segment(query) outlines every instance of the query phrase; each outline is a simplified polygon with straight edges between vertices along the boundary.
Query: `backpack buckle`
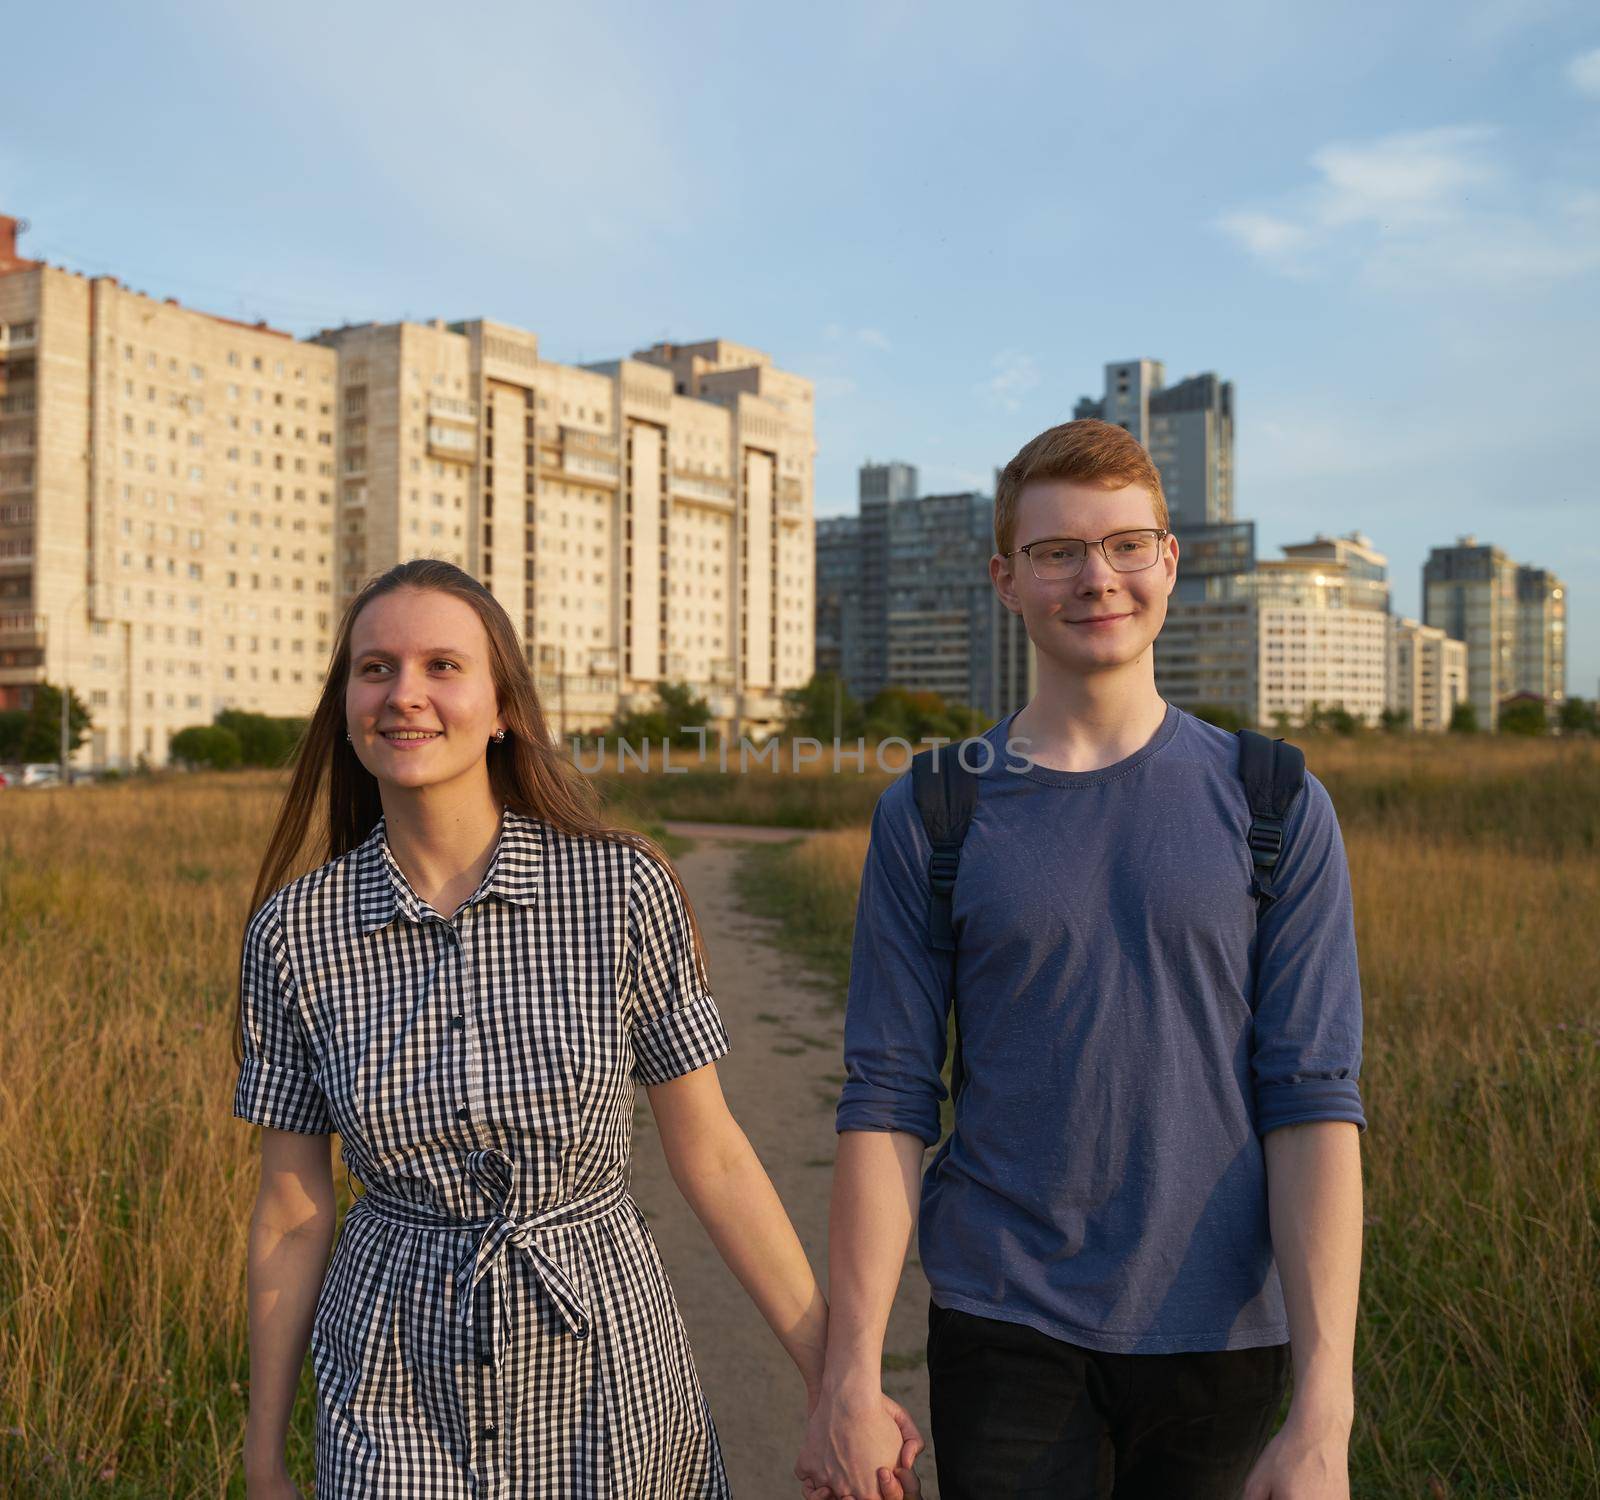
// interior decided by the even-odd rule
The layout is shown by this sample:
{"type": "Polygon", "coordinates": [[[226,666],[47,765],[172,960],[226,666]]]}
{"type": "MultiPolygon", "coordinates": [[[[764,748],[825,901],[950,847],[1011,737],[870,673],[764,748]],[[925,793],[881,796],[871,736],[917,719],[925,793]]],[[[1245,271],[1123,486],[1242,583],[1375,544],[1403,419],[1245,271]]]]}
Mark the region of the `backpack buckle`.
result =
{"type": "Polygon", "coordinates": [[[1284,838],[1282,817],[1261,815],[1253,820],[1247,833],[1247,844],[1251,851],[1255,867],[1270,871],[1274,868],[1281,853],[1284,838]]]}
{"type": "Polygon", "coordinates": [[[929,862],[929,878],[931,890],[936,893],[947,894],[953,891],[959,862],[959,847],[935,846],[929,862]]]}

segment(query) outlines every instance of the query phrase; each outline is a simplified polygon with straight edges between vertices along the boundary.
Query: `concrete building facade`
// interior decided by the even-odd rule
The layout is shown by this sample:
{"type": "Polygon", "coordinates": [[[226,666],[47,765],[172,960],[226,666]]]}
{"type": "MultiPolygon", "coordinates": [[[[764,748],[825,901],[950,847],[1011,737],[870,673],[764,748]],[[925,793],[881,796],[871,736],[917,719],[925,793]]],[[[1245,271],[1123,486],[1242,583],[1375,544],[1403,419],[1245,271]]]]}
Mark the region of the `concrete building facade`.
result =
{"type": "Polygon", "coordinates": [[[289,716],[308,712],[323,679],[334,607],[331,568],[336,446],[335,355],[263,326],[246,326],[132,292],[110,276],[89,278],[18,256],[16,220],[0,218],[0,706],[26,707],[37,682],[68,683],[90,710],[94,728],[74,762],[98,766],[165,762],[171,734],[230,706],[289,716]]]}
{"type": "Polygon", "coordinates": [[[348,326],[306,341],[139,295],[109,277],[86,278],[18,255],[19,220],[0,217],[0,707],[26,706],[37,682],[69,683],[95,721],[78,765],[164,763],[172,734],[230,707],[292,717],[308,713],[322,684],[337,613],[371,576],[410,556],[446,557],[486,583],[516,623],[555,730],[601,729],[620,709],[650,701],[660,680],[683,680],[705,697],[719,729],[760,734],[781,724],[784,692],[811,676],[814,588],[812,387],[757,350],[725,341],[655,345],[624,359],[580,368],[542,360],[534,334],[488,321],[348,326]]]}
{"type": "Polygon", "coordinates": [[[916,493],[916,469],[908,464],[868,464],[860,468],[859,515],[827,518],[818,523],[817,670],[838,670],[852,696],[865,703],[887,687],[936,692],[996,720],[1026,702],[1034,688],[1035,658],[1022,621],[1003,607],[989,579],[988,564],[994,550],[994,498],[974,492],[921,496],[916,493]]]}
{"type": "Polygon", "coordinates": [[[1254,725],[1300,724],[1313,708],[1342,708],[1363,722],[1377,725],[1385,708],[1389,647],[1389,594],[1385,559],[1360,535],[1287,545],[1283,559],[1261,561],[1251,572],[1228,578],[1211,598],[1171,601],[1156,653],[1157,684],[1164,696],[1186,708],[1209,706],[1227,708],[1254,725]]]}
{"type": "Polygon", "coordinates": [[[1456,705],[1468,699],[1467,645],[1450,637],[1442,630],[1405,617],[1393,617],[1390,624],[1387,707],[1400,715],[1403,727],[1420,732],[1440,732],[1448,730],[1456,705]]]}
{"type": "Polygon", "coordinates": [[[769,732],[782,721],[784,693],[811,676],[814,545],[812,532],[813,412],[811,382],[775,368],[765,353],[724,341],[651,347],[625,359],[575,367],[541,359],[535,334],[477,319],[458,323],[370,325],[327,331],[317,341],[338,352],[344,432],[340,458],[340,597],[405,555],[445,555],[484,580],[517,623],[549,717],[560,734],[602,729],[621,707],[647,704],[660,680],[684,681],[706,698],[714,723],[725,732],[769,732]]]}

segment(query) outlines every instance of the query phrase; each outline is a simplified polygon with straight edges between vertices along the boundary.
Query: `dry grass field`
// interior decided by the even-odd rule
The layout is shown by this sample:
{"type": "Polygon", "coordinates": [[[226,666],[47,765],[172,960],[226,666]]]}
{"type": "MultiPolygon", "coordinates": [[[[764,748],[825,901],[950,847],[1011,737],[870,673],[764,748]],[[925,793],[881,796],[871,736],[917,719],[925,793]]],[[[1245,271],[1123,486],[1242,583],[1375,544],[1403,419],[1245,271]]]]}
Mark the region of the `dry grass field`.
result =
{"type": "MultiPolygon", "coordinates": [[[[1365,984],[1368,1232],[1360,1351],[1356,1491],[1361,1496],[1529,1496],[1558,1500],[1600,1493],[1600,1017],[1593,930],[1600,903],[1600,758],[1594,745],[1369,740],[1310,744],[1311,765],[1334,792],[1352,860],[1365,984]]],[[[242,910],[273,807],[275,777],[246,774],[0,795],[0,1495],[11,1496],[211,1496],[232,1491],[245,1410],[245,1234],[256,1175],[256,1133],[231,1117],[233,996],[242,910]]],[[[855,824],[770,860],[765,879],[782,885],[795,938],[835,965],[847,951],[865,817],[882,779],[845,774],[831,797],[782,777],[721,785],[723,818],[734,803],[743,819],[832,825],[843,802],[855,824]]],[[[686,807],[689,786],[630,787],[639,819],[709,815],[686,807]]],[[[292,1461],[308,1481],[310,1401],[301,1400],[292,1461]]]]}

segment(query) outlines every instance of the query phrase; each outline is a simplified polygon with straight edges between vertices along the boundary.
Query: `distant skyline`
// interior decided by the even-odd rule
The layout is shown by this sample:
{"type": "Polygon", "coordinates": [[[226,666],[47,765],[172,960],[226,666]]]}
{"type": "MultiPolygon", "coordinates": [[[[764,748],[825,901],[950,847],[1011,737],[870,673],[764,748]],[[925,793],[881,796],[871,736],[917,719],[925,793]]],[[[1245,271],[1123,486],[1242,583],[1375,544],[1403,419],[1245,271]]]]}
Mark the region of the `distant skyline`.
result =
{"type": "Polygon", "coordinates": [[[925,492],[992,486],[992,468],[1100,385],[1105,362],[1156,357],[1172,380],[1210,369],[1236,384],[1238,516],[1256,520],[1262,556],[1318,532],[1365,531],[1390,560],[1396,610],[1416,616],[1426,553],[1467,533],[1561,576],[1571,589],[1569,692],[1595,697],[1600,664],[1600,15],[1566,0],[1345,5],[1315,14],[1258,0],[1138,11],[1027,3],[974,11],[902,0],[751,13],[701,5],[491,6],[456,15],[413,4],[207,8],[157,2],[131,11],[66,3],[7,18],[11,131],[0,141],[0,210],[31,220],[21,253],[302,335],[346,321],[486,317],[532,329],[551,360],[593,361],[667,338],[749,342],[818,384],[817,514],[854,511],[856,466],[869,457],[917,464],[925,492]]]}

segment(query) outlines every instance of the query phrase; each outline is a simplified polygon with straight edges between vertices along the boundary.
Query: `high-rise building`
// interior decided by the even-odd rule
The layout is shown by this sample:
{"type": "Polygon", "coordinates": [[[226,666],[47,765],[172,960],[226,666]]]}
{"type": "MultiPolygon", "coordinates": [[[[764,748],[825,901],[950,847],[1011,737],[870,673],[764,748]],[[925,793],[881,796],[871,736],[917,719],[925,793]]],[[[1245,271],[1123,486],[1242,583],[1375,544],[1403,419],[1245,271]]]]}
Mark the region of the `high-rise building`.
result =
{"type": "Polygon", "coordinates": [[[1388,672],[1388,709],[1399,714],[1405,727],[1425,733],[1448,730],[1456,705],[1468,699],[1467,645],[1450,637],[1441,629],[1405,617],[1393,617],[1390,624],[1388,672]]]}
{"type": "Polygon", "coordinates": [[[18,256],[15,219],[0,218],[0,707],[26,706],[38,682],[67,683],[90,709],[94,725],[79,764],[164,763],[171,734],[228,706],[290,716],[308,712],[323,679],[331,629],[336,356],[262,325],[249,326],[132,292],[110,276],[89,278],[18,256]]]}
{"type": "Polygon", "coordinates": [[[1099,398],[1083,397],[1074,408],[1074,419],[1096,418],[1124,427],[1147,448],[1160,474],[1172,526],[1183,554],[1176,597],[1181,601],[1217,596],[1226,589],[1223,580],[1249,571],[1255,560],[1254,523],[1234,521],[1234,396],[1232,384],[1209,372],[1166,386],[1163,362],[1145,359],[1106,364],[1104,394],[1099,398]]]}
{"type": "Polygon", "coordinates": [[[1434,547],[1423,568],[1423,621],[1467,645],[1469,692],[1480,726],[1489,730],[1496,726],[1500,702],[1518,688],[1516,678],[1518,630],[1517,567],[1507,554],[1492,545],[1479,545],[1474,537],[1463,536],[1454,547],[1434,547]]]}
{"type": "Polygon", "coordinates": [[[1033,688],[1033,655],[1022,620],[1003,607],[989,579],[988,564],[994,550],[992,497],[972,492],[927,496],[916,494],[916,470],[907,464],[867,465],[860,470],[860,514],[818,522],[818,669],[835,662],[852,696],[865,703],[886,687],[933,692],[996,719],[1025,703],[1033,688]]]}
{"type": "Polygon", "coordinates": [[[852,655],[846,661],[847,686],[856,697],[869,698],[888,682],[889,540],[889,518],[893,508],[918,496],[918,472],[914,465],[896,461],[880,464],[869,461],[858,470],[858,514],[860,538],[860,576],[852,655]]]}
{"type": "Polygon", "coordinates": [[[1515,682],[1517,691],[1538,695],[1552,711],[1559,708],[1566,698],[1566,590],[1560,579],[1546,569],[1520,565],[1517,570],[1517,628],[1515,682]]]}
{"type": "Polygon", "coordinates": [[[487,584],[517,625],[554,729],[599,729],[620,709],[648,701],[661,680],[681,680],[707,698],[716,726],[731,733],[768,732],[782,723],[784,691],[805,682],[813,669],[812,386],[759,351],[724,341],[655,345],[629,358],[580,368],[542,360],[534,334],[486,321],[341,327],[308,341],[144,297],[108,277],[87,278],[18,256],[18,221],[0,217],[0,708],[26,705],[39,681],[65,682],[89,705],[95,726],[81,764],[164,763],[172,733],[229,707],[300,716],[315,703],[338,610],[373,574],[411,556],[447,557],[487,584]]]}

